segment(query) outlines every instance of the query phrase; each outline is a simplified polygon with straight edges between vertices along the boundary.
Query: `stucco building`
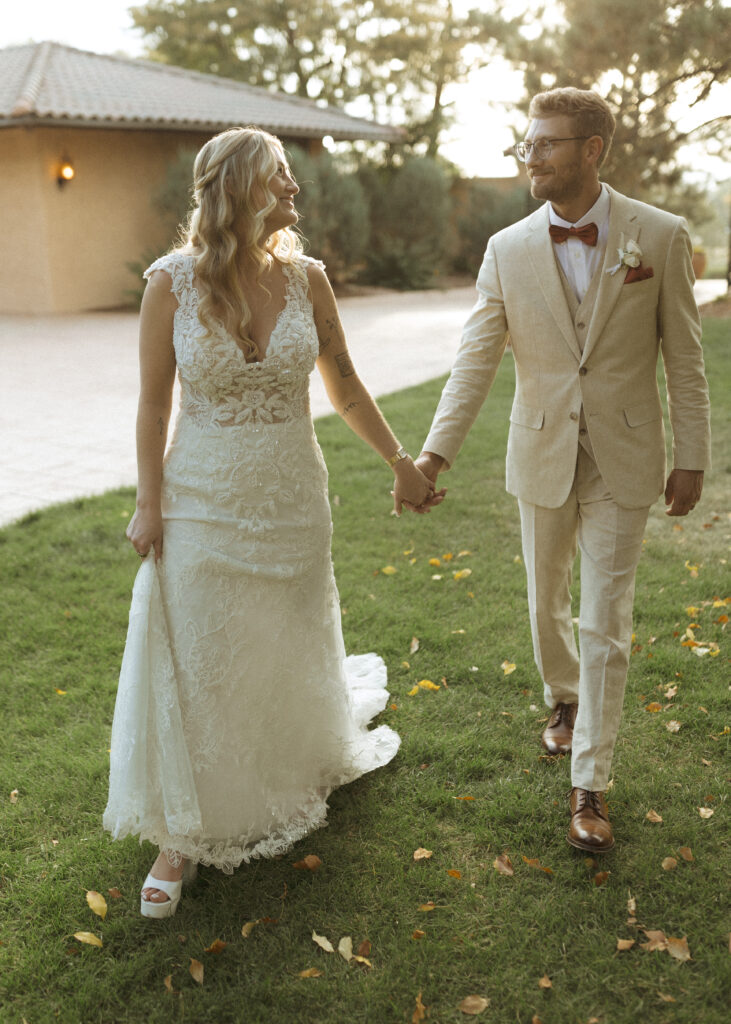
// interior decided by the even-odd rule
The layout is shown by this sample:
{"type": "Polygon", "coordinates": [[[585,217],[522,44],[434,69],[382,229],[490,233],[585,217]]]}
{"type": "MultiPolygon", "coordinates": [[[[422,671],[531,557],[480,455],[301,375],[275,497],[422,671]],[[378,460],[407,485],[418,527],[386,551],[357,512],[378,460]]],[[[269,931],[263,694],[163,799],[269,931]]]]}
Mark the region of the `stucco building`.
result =
{"type": "Polygon", "coordinates": [[[0,263],[0,311],[11,313],[52,313],[116,307],[123,304],[134,281],[126,264],[169,245],[169,236],[151,200],[180,148],[197,148],[215,133],[230,126],[255,124],[317,153],[326,135],[336,140],[402,141],[403,132],[298,98],[162,64],[86,52],[49,42],[0,49],[0,222],[3,226],[4,254],[0,263]]]}

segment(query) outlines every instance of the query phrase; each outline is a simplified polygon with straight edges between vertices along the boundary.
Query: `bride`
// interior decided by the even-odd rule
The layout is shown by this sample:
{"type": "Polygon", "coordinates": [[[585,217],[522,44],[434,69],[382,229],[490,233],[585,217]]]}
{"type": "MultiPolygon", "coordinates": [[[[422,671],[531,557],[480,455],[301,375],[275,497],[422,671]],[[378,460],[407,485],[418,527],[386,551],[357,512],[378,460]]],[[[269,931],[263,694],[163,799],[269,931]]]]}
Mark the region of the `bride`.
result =
{"type": "Polygon", "coordinates": [[[401,741],[389,727],[366,728],[386,702],[386,668],[377,654],[345,657],[330,551],[331,524],[326,471],[309,410],[309,377],[316,363],[334,407],[356,433],[383,457],[394,473],[394,506],[426,510],[443,499],[403,450],[354,370],[323,264],[303,255],[295,232],[297,187],[278,139],[256,128],[233,128],[205,143],[193,167],[195,204],[184,245],[151,265],[140,318],[141,388],[137,423],[138,485],[136,509],[126,534],[143,561],[135,582],[112,731],[110,785],[103,826],[117,839],[132,834],[156,844],[160,851],[142,888],[141,911],[145,917],[172,917],[179,902],[183,876],[192,877],[199,862],[230,872],[243,861],[277,855],[324,822],[330,790],[391,761],[401,741]],[[165,452],[176,368],[181,382],[181,407],[170,444],[165,452]]]}

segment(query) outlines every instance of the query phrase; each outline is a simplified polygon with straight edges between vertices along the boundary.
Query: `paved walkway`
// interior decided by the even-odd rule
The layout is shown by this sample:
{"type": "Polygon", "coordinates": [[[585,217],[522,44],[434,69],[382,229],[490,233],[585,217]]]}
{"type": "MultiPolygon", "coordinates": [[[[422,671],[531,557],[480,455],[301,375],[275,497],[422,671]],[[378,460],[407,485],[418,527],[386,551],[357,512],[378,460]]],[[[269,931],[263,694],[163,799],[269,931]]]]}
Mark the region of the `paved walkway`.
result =
{"type": "MultiPolygon", "coordinates": [[[[7,523],[36,508],[136,482],[134,436],[137,395],[137,315],[132,313],[92,313],[49,317],[0,316],[0,523],[7,523]]],[[[437,292],[385,293],[341,299],[339,305],[353,360],[363,380],[376,397],[447,373],[456,352],[463,323],[476,297],[473,286],[437,292]]],[[[318,417],[332,411],[318,375],[313,375],[312,412],[318,417]]],[[[725,290],[724,281],[701,281],[696,285],[698,302],[708,301],[725,290]]]]}

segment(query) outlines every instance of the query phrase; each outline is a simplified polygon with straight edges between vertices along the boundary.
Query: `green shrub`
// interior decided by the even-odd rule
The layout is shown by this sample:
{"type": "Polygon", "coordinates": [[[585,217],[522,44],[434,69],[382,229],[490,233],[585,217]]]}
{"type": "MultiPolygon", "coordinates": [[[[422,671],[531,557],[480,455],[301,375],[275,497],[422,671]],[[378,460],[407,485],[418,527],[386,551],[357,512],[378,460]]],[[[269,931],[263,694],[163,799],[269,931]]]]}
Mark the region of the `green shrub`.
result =
{"type": "Polygon", "coordinates": [[[459,203],[455,218],[455,240],[451,259],[452,267],[456,272],[477,276],[488,240],[492,235],[529,214],[538,204],[531,199],[529,191],[523,186],[518,185],[508,194],[480,180],[459,182],[459,203]]]}
{"type": "Polygon", "coordinates": [[[446,172],[435,160],[410,156],[401,166],[378,167],[367,165],[359,170],[358,175],[370,202],[371,214],[371,244],[367,252],[364,279],[370,282],[401,289],[418,289],[432,286],[436,277],[444,270],[450,214],[449,182],[446,172]]]}

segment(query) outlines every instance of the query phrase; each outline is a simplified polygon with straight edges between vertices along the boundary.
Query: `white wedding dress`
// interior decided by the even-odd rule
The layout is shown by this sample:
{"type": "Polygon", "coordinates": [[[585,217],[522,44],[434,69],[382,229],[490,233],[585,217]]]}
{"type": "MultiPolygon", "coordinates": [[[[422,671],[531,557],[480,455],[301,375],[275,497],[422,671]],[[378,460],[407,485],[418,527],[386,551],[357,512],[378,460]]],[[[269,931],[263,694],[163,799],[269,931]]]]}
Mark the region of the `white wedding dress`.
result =
{"type": "Polygon", "coordinates": [[[288,285],[285,303],[262,361],[248,364],[239,346],[221,326],[208,338],[198,319],[193,256],[180,251],[160,258],[146,271],[167,270],[179,305],[175,315],[174,345],[181,388],[181,407],[163,469],[164,553],[157,566],[152,553],[143,561],[135,582],[112,731],[109,798],[102,823],[115,839],[131,834],[196,861],[230,871],[244,860],[279,854],[326,821],[326,798],[332,789],[391,761],[400,745],[398,735],[385,725],[369,731],[366,724],[387,704],[386,667],[377,654],[345,657],[330,549],[332,528],[325,465],[315,436],[309,406],[309,380],[319,350],[307,285],[307,256],[285,267],[288,285]]]}

